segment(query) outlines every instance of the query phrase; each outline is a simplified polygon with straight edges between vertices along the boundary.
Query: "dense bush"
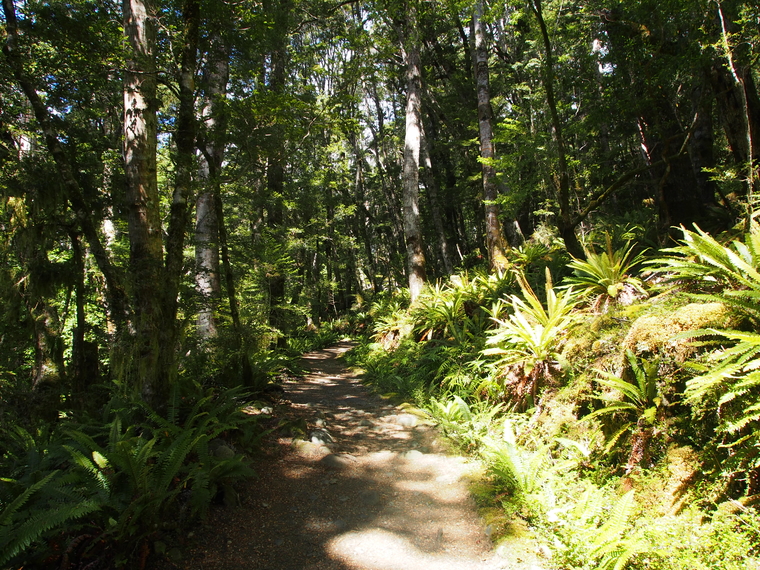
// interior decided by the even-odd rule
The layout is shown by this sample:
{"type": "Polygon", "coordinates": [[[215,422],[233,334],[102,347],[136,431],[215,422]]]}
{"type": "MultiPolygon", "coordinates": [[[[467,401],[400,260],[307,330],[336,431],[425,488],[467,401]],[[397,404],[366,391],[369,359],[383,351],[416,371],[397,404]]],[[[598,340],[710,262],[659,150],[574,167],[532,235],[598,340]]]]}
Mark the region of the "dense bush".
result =
{"type": "Polygon", "coordinates": [[[644,280],[634,272],[643,260],[627,246],[570,262],[571,276],[555,291],[548,275],[540,297],[524,276],[537,274],[521,263],[496,296],[473,295],[469,276],[457,277],[428,291],[414,307],[398,305],[376,314],[374,342],[363,344],[352,356],[380,392],[391,392],[426,409],[454,444],[479,457],[487,467],[490,503],[497,504],[504,520],[517,516],[524,520],[548,554],[547,566],[571,569],[739,569],[760,565],[760,516],[753,506],[759,489],[757,372],[759,368],[757,295],[760,288],[760,232],[754,225],[744,238],[725,245],[702,231],[684,231],[681,243],[647,264],[654,298],[646,299],[644,280]],[[698,323],[716,320],[740,324],[740,329],[700,328],[698,323]],[[624,302],[619,295],[626,289],[632,294],[624,302]],[[659,323],[660,333],[646,332],[659,323]]]}
{"type": "Polygon", "coordinates": [[[163,551],[162,537],[203,516],[215,498],[232,500],[234,480],[254,474],[243,451],[251,448],[262,433],[256,417],[243,412],[245,394],[238,389],[215,394],[211,392],[190,400],[176,394],[166,415],[158,414],[140,401],[112,399],[100,416],[77,422],[63,421],[53,427],[29,431],[19,427],[3,436],[2,472],[6,475],[0,482],[0,563],[36,567],[67,567],[74,563],[93,566],[106,563],[121,567],[143,568],[150,553],[163,551]]]}

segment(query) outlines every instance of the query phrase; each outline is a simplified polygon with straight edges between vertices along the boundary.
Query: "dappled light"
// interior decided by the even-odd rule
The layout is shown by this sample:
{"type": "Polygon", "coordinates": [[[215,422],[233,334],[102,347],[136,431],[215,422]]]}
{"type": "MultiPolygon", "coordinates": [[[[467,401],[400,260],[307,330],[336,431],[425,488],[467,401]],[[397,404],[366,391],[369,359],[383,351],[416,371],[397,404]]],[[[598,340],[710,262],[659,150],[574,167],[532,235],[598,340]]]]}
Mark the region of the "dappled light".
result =
{"type": "Polygon", "coordinates": [[[446,455],[424,417],[404,412],[377,396],[372,395],[334,359],[351,345],[343,344],[336,350],[309,355],[303,361],[310,368],[304,379],[285,383],[285,397],[290,403],[284,432],[306,420],[307,431],[278,438],[280,449],[257,465],[262,477],[241,491],[242,509],[214,515],[213,528],[230,543],[226,549],[215,548],[213,540],[192,550],[198,566],[189,565],[185,568],[222,568],[242,564],[290,569],[312,567],[347,570],[365,570],[370,568],[495,570],[509,566],[509,558],[493,557],[490,541],[467,488],[469,478],[478,475],[478,466],[460,457],[446,455]],[[333,383],[319,381],[327,375],[341,380],[333,383]],[[345,406],[346,396],[352,396],[352,406],[345,406]]]}
{"type": "Polygon", "coordinates": [[[756,0],[508,0],[0,0],[0,570],[760,570],[760,3],[756,0]]]}

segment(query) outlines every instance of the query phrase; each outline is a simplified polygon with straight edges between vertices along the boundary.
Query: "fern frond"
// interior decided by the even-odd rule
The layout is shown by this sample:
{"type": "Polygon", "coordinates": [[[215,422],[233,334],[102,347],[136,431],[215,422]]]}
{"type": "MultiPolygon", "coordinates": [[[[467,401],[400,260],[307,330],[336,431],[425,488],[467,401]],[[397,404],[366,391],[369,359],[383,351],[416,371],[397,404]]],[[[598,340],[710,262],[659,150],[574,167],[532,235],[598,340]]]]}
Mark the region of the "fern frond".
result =
{"type": "Polygon", "coordinates": [[[34,484],[28,487],[4,508],[0,516],[0,526],[10,525],[12,517],[28,502],[31,497],[41,489],[52,482],[58,475],[60,471],[53,471],[34,484]]]}
{"type": "Polygon", "coordinates": [[[635,505],[635,492],[631,490],[621,497],[612,508],[608,519],[596,532],[596,537],[590,546],[589,550],[593,557],[599,557],[608,554],[618,546],[621,537],[626,529],[627,523],[635,505]]]}

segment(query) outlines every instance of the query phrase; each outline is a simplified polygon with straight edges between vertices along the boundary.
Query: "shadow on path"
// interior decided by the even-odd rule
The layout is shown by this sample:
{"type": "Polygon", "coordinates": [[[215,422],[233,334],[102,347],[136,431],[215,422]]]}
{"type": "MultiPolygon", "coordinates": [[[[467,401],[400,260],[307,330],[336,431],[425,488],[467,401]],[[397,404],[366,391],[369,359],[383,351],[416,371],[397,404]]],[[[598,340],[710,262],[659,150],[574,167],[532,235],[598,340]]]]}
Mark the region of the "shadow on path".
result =
{"type": "Polygon", "coordinates": [[[466,474],[473,468],[463,458],[444,455],[435,440],[435,431],[420,418],[404,412],[369,392],[337,358],[352,346],[346,343],[305,355],[302,365],[308,371],[304,378],[285,382],[285,399],[290,403],[282,409],[287,427],[278,435],[274,449],[254,466],[260,477],[247,483],[240,493],[240,506],[217,511],[210,517],[209,526],[190,539],[195,542],[181,567],[189,569],[220,570],[489,570],[521,567],[494,556],[467,489],[466,474]]]}

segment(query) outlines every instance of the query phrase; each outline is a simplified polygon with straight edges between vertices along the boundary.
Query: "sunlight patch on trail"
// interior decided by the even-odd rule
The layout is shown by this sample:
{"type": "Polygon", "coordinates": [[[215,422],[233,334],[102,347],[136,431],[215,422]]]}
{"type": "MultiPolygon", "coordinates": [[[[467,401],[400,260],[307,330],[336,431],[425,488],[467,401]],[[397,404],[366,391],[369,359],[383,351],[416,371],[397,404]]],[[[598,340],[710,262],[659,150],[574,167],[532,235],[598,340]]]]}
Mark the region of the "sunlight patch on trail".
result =
{"type": "Polygon", "coordinates": [[[369,570],[416,570],[420,568],[435,568],[441,570],[460,570],[464,568],[473,568],[473,560],[469,558],[453,557],[445,550],[446,534],[443,528],[434,528],[423,537],[418,537],[413,540],[385,530],[377,528],[359,531],[352,531],[338,536],[328,543],[327,550],[330,555],[357,568],[369,570]]]}

